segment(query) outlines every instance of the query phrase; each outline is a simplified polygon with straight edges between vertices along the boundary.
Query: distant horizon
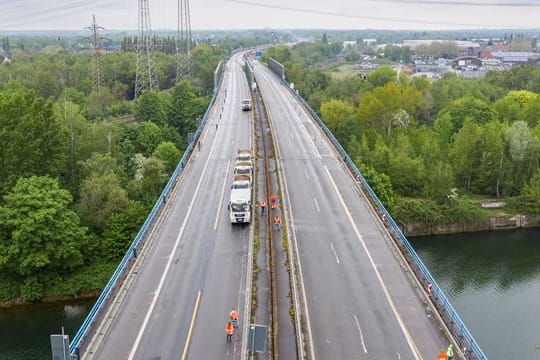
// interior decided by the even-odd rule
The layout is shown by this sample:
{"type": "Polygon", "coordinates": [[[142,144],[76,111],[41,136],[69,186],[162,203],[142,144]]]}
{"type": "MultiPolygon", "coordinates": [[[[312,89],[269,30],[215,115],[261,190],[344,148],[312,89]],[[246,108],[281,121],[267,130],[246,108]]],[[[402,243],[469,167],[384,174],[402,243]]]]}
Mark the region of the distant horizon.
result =
{"type": "MultiPolygon", "coordinates": [[[[540,32],[540,28],[517,28],[513,29],[499,28],[468,28],[446,29],[416,29],[412,28],[408,29],[393,29],[371,28],[346,29],[330,28],[285,28],[266,27],[262,28],[237,28],[207,29],[203,28],[199,29],[191,29],[192,32],[238,32],[261,31],[316,31],[339,32],[371,31],[400,32],[454,32],[458,33],[463,32],[471,32],[475,31],[482,32],[493,32],[495,31],[513,33],[511,32],[540,32]]],[[[0,34],[11,33],[44,33],[81,32],[87,32],[90,30],[83,28],[78,29],[74,28],[66,29],[6,29],[8,30],[0,29],[0,34]]],[[[138,32],[137,28],[116,29],[115,28],[101,30],[101,33],[128,32],[138,32]]],[[[152,29],[152,32],[177,32],[176,28],[164,28],[162,29],[152,29]]]]}
{"type": "MultiPolygon", "coordinates": [[[[248,30],[271,28],[285,30],[300,29],[355,30],[419,30],[449,31],[468,29],[504,29],[511,31],[518,29],[538,29],[540,25],[540,0],[334,0],[330,2],[323,0],[222,0],[198,0],[190,2],[190,16],[191,28],[196,31],[219,31],[248,30]]],[[[84,29],[92,23],[92,15],[95,15],[98,26],[119,31],[137,30],[138,16],[137,2],[129,0],[96,0],[92,2],[77,0],[67,2],[63,0],[17,0],[3,3],[0,15],[0,26],[6,29],[1,31],[55,31],[84,29]]],[[[151,29],[176,29],[178,13],[177,0],[148,0],[151,29]]]]}

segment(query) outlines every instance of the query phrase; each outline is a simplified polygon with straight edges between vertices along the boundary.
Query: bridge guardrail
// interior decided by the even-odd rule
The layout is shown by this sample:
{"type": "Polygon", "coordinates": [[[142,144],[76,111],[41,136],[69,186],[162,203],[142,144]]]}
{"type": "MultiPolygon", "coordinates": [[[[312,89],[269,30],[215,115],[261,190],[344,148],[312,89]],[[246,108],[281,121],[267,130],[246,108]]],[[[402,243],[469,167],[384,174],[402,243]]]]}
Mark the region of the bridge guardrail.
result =
{"type": "Polygon", "coordinates": [[[455,310],[446,296],[399,227],[365,179],[345,150],[324,122],[305,100],[289,86],[287,80],[276,75],[284,85],[304,107],[310,114],[331,142],[348,167],[353,172],[375,207],[379,215],[385,224],[390,230],[402,252],[408,259],[417,277],[426,289],[429,283],[432,287],[431,298],[436,307],[464,354],[467,359],[476,360],[487,360],[487,357],[455,310]]]}
{"type": "Polygon", "coordinates": [[[221,85],[223,77],[222,72],[215,85],[211,99],[204,115],[197,125],[197,129],[187,147],[182,157],[163,190],[130,246],[119,264],[85,319],[70,343],[70,351],[72,358],[79,359],[80,346],[87,336],[87,332],[92,329],[92,325],[101,315],[104,306],[116,293],[121,280],[126,276],[134,262],[133,260],[137,257],[137,248],[142,242],[155,217],[161,210],[176,180],[183,170],[194,149],[194,145],[199,141],[200,136],[208,118],[210,110],[216,101],[217,91],[221,85]]]}

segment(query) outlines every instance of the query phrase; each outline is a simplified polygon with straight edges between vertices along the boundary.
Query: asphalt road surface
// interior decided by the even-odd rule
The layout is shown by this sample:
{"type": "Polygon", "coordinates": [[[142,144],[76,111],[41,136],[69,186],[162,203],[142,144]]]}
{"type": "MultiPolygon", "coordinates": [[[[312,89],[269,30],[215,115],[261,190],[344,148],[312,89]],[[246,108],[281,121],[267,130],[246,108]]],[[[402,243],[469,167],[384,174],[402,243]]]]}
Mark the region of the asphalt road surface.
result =
{"type": "Polygon", "coordinates": [[[237,149],[250,147],[252,130],[252,112],[241,112],[240,100],[249,97],[249,89],[241,65],[241,54],[232,57],[226,66],[223,84],[202,136],[201,150],[195,150],[193,156],[181,177],[176,190],[167,202],[167,211],[160,225],[156,228],[151,245],[141,257],[141,263],[135,274],[131,275],[132,284],[121,299],[122,303],[117,313],[111,315],[111,323],[97,342],[101,345],[91,354],[85,354],[85,358],[108,359],[236,359],[241,357],[241,334],[245,324],[243,316],[245,299],[248,243],[251,235],[250,227],[232,226],[229,220],[227,205],[232,179],[232,172],[237,149]],[[224,329],[232,306],[240,312],[239,329],[232,344],[227,344],[224,329]]]}
{"type": "Polygon", "coordinates": [[[309,118],[288,89],[265,67],[254,60],[255,74],[261,94],[264,98],[277,143],[279,168],[281,172],[287,220],[289,238],[298,253],[301,278],[299,288],[305,299],[302,303],[305,315],[304,330],[308,353],[312,359],[367,359],[378,360],[401,359],[434,359],[440,349],[446,345],[440,337],[440,331],[435,323],[428,317],[423,303],[402,267],[393,247],[384,235],[384,227],[372,211],[357,185],[313,121],[309,118]]]}

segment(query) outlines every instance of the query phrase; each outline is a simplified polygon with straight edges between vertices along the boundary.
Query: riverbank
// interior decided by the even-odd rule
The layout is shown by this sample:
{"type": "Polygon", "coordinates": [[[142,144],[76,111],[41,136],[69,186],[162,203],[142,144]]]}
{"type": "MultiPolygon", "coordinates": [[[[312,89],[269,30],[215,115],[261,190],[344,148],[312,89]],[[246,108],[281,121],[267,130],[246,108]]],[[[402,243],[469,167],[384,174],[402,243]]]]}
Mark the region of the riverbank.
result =
{"type": "Polygon", "coordinates": [[[400,228],[406,237],[455,234],[486,231],[513,230],[524,228],[531,228],[540,227],[540,214],[530,215],[523,215],[518,214],[514,215],[506,215],[494,216],[476,221],[465,223],[431,224],[425,223],[400,224],[400,228]]]}

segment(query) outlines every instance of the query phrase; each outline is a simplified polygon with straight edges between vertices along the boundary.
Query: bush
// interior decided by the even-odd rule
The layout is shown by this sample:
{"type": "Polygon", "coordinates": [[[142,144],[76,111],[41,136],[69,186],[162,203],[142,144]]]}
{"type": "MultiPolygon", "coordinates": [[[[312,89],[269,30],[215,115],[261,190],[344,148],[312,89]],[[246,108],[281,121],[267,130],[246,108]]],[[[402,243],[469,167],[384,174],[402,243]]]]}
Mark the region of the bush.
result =
{"type": "Polygon", "coordinates": [[[435,224],[440,223],[444,218],[443,208],[434,201],[429,199],[409,198],[396,196],[394,199],[394,205],[392,211],[392,216],[400,223],[422,223],[435,224]]]}
{"type": "Polygon", "coordinates": [[[39,281],[37,277],[28,277],[21,286],[21,296],[23,300],[28,301],[35,301],[40,300],[43,296],[43,284],[39,281]]]}
{"type": "Polygon", "coordinates": [[[9,280],[5,278],[0,281],[0,301],[3,302],[18,298],[20,295],[20,285],[19,281],[9,280]]]}
{"type": "Polygon", "coordinates": [[[507,201],[507,206],[508,210],[512,210],[519,213],[524,214],[540,214],[540,198],[533,196],[527,195],[517,196],[518,197],[509,198],[507,201]]]}

